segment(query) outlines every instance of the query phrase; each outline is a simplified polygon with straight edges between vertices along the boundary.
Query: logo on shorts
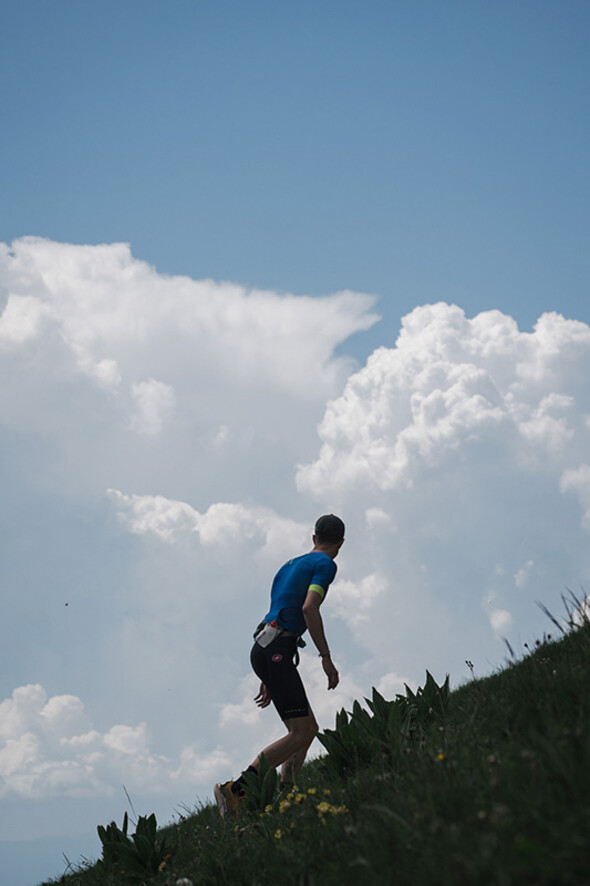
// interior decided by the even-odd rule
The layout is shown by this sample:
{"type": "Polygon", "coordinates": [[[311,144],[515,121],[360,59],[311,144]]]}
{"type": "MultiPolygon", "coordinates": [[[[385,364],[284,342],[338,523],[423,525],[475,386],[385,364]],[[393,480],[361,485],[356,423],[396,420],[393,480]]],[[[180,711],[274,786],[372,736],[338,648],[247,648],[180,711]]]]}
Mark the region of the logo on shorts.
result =
{"type": "Polygon", "coordinates": [[[276,654],[272,656],[272,661],[276,663],[282,661],[282,655],[280,654],[276,654]]]}

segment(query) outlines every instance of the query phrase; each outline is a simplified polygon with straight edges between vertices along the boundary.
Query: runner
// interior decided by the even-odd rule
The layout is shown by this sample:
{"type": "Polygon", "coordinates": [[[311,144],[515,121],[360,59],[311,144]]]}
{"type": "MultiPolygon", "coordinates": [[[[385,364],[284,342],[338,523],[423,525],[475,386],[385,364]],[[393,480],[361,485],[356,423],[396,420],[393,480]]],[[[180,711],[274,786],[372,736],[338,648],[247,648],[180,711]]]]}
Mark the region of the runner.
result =
{"type": "MultiPolygon", "coordinates": [[[[321,618],[320,607],[337,572],[335,559],[344,541],[345,525],[339,517],[331,514],[320,517],[315,524],[312,551],[289,561],[277,572],[272,584],[270,610],[255,632],[255,642],[251,652],[251,665],[261,681],[259,692],[254,700],[260,708],[266,708],[272,701],[287,729],[287,734],[261,751],[270,767],[282,766],[282,785],[293,784],[302,766],[318,727],[297,668],[299,645],[305,645],[300,637],[308,630],[321,658],[323,668],[328,680],[328,689],[334,689],[339,683],[339,674],[332,661],[321,618]]],[[[237,780],[215,785],[214,792],[221,815],[236,811],[245,788],[245,773],[257,773],[260,762],[260,754],[237,780]]]]}

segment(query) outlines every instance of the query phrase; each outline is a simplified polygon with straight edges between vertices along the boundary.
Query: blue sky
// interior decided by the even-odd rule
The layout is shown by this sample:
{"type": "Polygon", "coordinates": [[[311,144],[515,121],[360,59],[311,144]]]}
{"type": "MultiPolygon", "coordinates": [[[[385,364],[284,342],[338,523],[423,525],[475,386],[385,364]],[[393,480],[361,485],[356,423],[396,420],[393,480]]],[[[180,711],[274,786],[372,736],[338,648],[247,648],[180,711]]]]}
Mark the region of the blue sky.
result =
{"type": "Polygon", "coordinates": [[[343,685],[328,696],[311,652],[301,662],[320,726],[332,726],[334,711],[378,686],[387,696],[423,680],[425,668],[456,685],[468,676],[465,658],[483,675],[504,662],[504,636],[518,650],[550,628],[535,601],[558,611],[562,589],[590,586],[590,394],[588,122],[590,8],[586,2],[303,2],[294,7],[268,2],[27,2],[1,3],[0,276],[0,572],[4,609],[1,643],[6,661],[0,676],[0,865],[13,886],[26,886],[62,871],[61,851],[96,854],[95,825],[123,815],[125,782],[140,813],[156,811],[159,821],[210,793],[213,781],[235,774],[281,726],[255,708],[248,659],[250,633],[265,612],[271,577],[284,559],[306,548],[314,518],[323,512],[342,512],[349,531],[326,612],[327,629],[343,685]]]}
{"type": "Polygon", "coordinates": [[[304,4],[179,2],[4,4],[2,32],[4,132],[1,148],[2,240],[30,233],[72,243],[131,242],[135,254],[164,272],[232,280],[251,286],[317,295],[345,288],[380,294],[387,331],[397,332],[399,317],[418,303],[452,299],[471,313],[497,306],[529,328],[542,310],[561,309],[568,316],[587,319],[588,223],[588,7],[585,2],[313,3],[304,4]]]}

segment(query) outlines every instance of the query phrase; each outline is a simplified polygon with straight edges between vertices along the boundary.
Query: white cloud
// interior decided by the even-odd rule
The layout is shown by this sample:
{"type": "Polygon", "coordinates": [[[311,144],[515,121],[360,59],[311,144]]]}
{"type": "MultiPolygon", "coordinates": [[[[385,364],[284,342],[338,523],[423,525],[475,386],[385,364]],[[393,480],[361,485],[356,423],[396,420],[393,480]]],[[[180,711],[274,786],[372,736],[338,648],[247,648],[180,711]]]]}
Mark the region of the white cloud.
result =
{"type": "Polygon", "coordinates": [[[364,482],[375,489],[387,490],[412,483],[420,470],[440,467],[457,452],[492,440],[511,450],[512,457],[535,461],[564,450],[575,435],[577,412],[589,403],[574,372],[572,351],[583,366],[590,358],[590,329],[584,324],[565,320],[555,313],[542,316],[532,333],[519,333],[513,320],[496,311],[486,312],[469,321],[460,308],[443,304],[417,308],[402,321],[402,329],[395,349],[380,348],[370,357],[365,367],[349,378],[342,396],[329,404],[319,430],[323,443],[319,459],[299,470],[299,488],[319,496],[347,490],[364,482]]]}
{"type": "Polygon", "coordinates": [[[531,571],[534,566],[534,562],[530,559],[525,565],[515,573],[514,578],[516,587],[521,588],[525,586],[529,580],[531,571]]]}
{"type": "MultiPolygon", "coordinates": [[[[426,667],[439,676],[462,671],[464,659],[480,657],[479,672],[494,658],[497,637],[518,629],[522,635],[535,620],[535,600],[549,597],[573,579],[582,584],[590,569],[563,492],[585,490],[585,475],[566,472],[588,445],[589,392],[581,382],[590,361],[589,328],[554,315],[542,317],[532,333],[521,333],[512,319],[493,310],[469,320],[459,308],[442,304],[417,309],[405,319],[396,348],[376,350],[363,368],[350,377],[340,397],[329,402],[319,430],[323,443],[317,459],[298,470],[299,496],[312,495],[321,502],[316,509],[341,511],[347,525],[347,540],[338,561],[339,575],[326,601],[326,618],[339,616],[366,657],[364,679],[376,684],[384,673],[405,673],[419,683],[426,667]],[[502,603],[480,607],[481,588],[493,584],[502,603]],[[534,562],[536,582],[528,581],[534,562]]],[[[181,500],[117,492],[113,498],[124,525],[136,533],[169,541],[193,538],[202,551],[224,551],[225,566],[240,575],[243,561],[268,564],[269,574],[262,579],[268,589],[272,568],[306,544],[308,527],[281,516],[276,509],[249,502],[217,502],[200,511],[181,500]]],[[[255,596],[256,577],[247,574],[238,581],[245,616],[255,596]]],[[[234,587],[224,598],[237,600],[234,587]]],[[[261,605],[249,629],[264,612],[261,605]]]]}
{"type": "Polygon", "coordinates": [[[38,754],[38,741],[32,733],[26,733],[17,739],[8,739],[5,744],[0,750],[0,774],[5,781],[20,774],[36,761],[38,754]]]}
{"type": "Polygon", "coordinates": [[[136,755],[145,753],[147,748],[147,728],[145,723],[141,723],[136,728],[124,725],[119,725],[113,726],[105,736],[103,740],[105,745],[110,748],[125,754],[136,755]]]}
{"type": "Polygon", "coordinates": [[[119,515],[120,521],[132,532],[139,535],[152,532],[164,540],[171,541],[178,532],[193,532],[197,530],[198,522],[200,515],[187,503],[171,500],[159,495],[126,495],[117,490],[109,489],[108,494],[113,499],[119,515]]]}
{"type": "Polygon", "coordinates": [[[426,667],[438,680],[463,674],[467,658],[481,675],[495,666],[501,653],[497,635],[533,639],[546,627],[535,600],[554,606],[561,588],[590,582],[590,554],[581,519],[590,520],[588,482],[590,329],[584,324],[545,314],[530,333],[521,333],[513,319],[493,310],[469,319],[459,307],[442,304],[418,308],[404,319],[398,342],[375,351],[360,370],[333,353],[348,335],[371,325],[371,298],[347,292],[314,300],[165,275],[134,259],[126,245],[76,247],[32,238],[0,251],[0,370],[12,383],[0,387],[0,443],[4,472],[2,555],[5,594],[4,641],[16,692],[0,706],[2,789],[20,796],[106,794],[122,782],[142,795],[150,791],[178,795],[236,771],[281,726],[274,712],[258,712],[245,673],[253,629],[267,610],[271,579],[282,561],[309,549],[313,520],[322,512],[341,513],[347,525],[346,542],[338,558],[338,576],[321,611],[343,680],[337,694],[326,691],[322,667],[310,646],[301,666],[321,726],[331,725],[335,711],[379,686],[386,695],[423,682],[426,667]],[[20,686],[33,678],[74,694],[49,696],[42,687],[20,686]],[[480,602],[486,588],[494,588],[495,598],[480,602]]]}
{"type": "Polygon", "coordinates": [[[367,508],[365,512],[365,517],[367,525],[370,529],[383,525],[391,525],[392,521],[390,515],[381,508],[377,507],[370,508],[367,508]]]}
{"type": "Polygon", "coordinates": [[[573,397],[556,394],[551,394],[541,399],[537,407],[531,410],[523,408],[522,404],[513,406],[523,420],[519,423],[519,432],[533,444],[537,444],[553,452],[559,452],[574,435],[574,429],[568,425],[568,418],[575,404],[573,397]],[[562,417],[557,417],[562,413],[562,417]]]}
{"type": "Polygon", "coordinates": [[[145,722],[134,726],[119,724],[113,726],[103,734],[94,729],[80,734],[71,734],[85,707],[80,699],[70,695],[49,697],[41,685],[26,685],[18,688],[0,704],[0,726],[3,739],[0,745],[0,797],[13,795],[28,798],[101,796],[113,794],[122,782],[135,794],[175,792],[179,778],[185,787],[208,787],[212,777],[221,775],[232,762],[222,749],[202,752],[192,744],[181,748],[176,760],[150,751],[150,736],[145,722]]]}
{"type": "Polygon", "coordinates": [[[474,658],[474,645],[490,660],[492,653],[486,638],[519,629],[522,635],[534,621],[534,600],[551,598],[568,583],[583,584],[590,574],[589,558],[575,525],[575,514],[562,492],[575,492],[584,513],[584,526],[590,525],[590,484],[582,459],[590,444],[586,417],[590,408],[590,390],[584,380],[590,371],[590,327],[552,313],[542,316],[531,333],[520,332],[513,319],[493,310],[468,319],[460,308],[442,303],[418,308],[405,318],[395,347],[375,350],[362,369],[350,376],[341,395],[328,403],[319,428],[321,447],[315,459],[298,468],[298,491],[322,501],[336,501],[350,524],[342,557],[342,578],[356,587],[369,567],[388,582],[388,592],[375,598],[367,623],[357,619],[355,635],[383,668],[399,673],[399,649],[406,662],[418,664],[408,640],[420,645],[423,668],[436,661],[441,671],[460,670],[460,658],[474,658]],[[480,590],[493,581],[504,604],[477,612],[480,590]],[[447,647],[453,666],[444,663],[435,650],[447,647]],[[535,563],[535,583],[526,581],[531,569],[523,564],[535,563]]]}
{"type": "Polygon", "coordinates": [[[147,381],[131,385],[131,392],[136,404],[129,426],[138,433],[150,436],[158,434],[173,412],[176,404],[176,399],[174,390],[171,386],[153,379],[147,381]]]}
{"type": "Polygon", "coordinates": [[[22,345],[37,338],[40,334],[43,327],[43,321],[52,314],[50,307],[34,296],[22,295],[17,295],[10,293],[8,297],[4,310],[0,318],[0,346],[15,345],[22,345]]]}
{"type": "Polygon", "coordinates": [[[80,699],[72,695],[61,695],[50,697],[40,712],[40,716],[48,727],[52,727],[58,725],[61,729],[68,728],[69,730],[76,729],[80,723],[83,723],[84,706],[80,699]]]}
{"type": "Polygon", "coordinates": [[[188,783],[194,785],[204,785],[209,786],[219,779],[227,780],[227,775],[235,764],[229,754],[222,748],[218,747],[206,753],[201,753],[194,747],[188,746],[182,749],[178,766],[171,776],[179,783],[188,783]]]}
{"type": "Polygon", "coordinates": [[[268,291],[248,290],[235,284],[160,275],[146,263],[133,258],[127,243],[83,247],[26,236],[0,252],[2,276],[11,295],[0,321],[0,334],[14,343],[30,343],[41,336],[41,317],[52,315],[57,335],[72,352],[81,371],[90,373],[105,360],[114,360],[126,376],[132,360],[146,366],[174,369],[184,364],[190,375],[197,368],[211,378],[229,373],[243,385],[262,383],[264,387],[276,387],[305,398],[322,397],[340,376],[346,361],[333,359],[333,348],[353,333],[370,327],[378,318],[368,312],[374,301],[373,297],[347,291],[322,298],[282,295],[268,291]],[[225,355],[231,354],[231,366],[225,355]]]}
{"type": "Polygon", "coordinates": [[[513,623],[513,616],[509,611],[497,605],[498,594],[496,590],[491,589],[482,601],[482,607],[486,613],[491,627],[496,638],[503,639],[509,631],[513,623]]]}
{"type": "Polygon", "coordinates": [[[284,518],[271,509],[259,506],[247,506],[240,503],[219,502],[211,505],[206,512],[201,513],[185,502],[168,499],[162,496],[140,495],[127,495],[117,490],[107,490],[122,524],[135,534],[144,535],[152,533],[162,540],[172,543],[188,534],[195,534],[202,545],[207,546],[253,541],[260,545],[258,556],[264,560],[288,555],[292,550],[305,544],[308,540],[310,530],[306,525],[284,518]]]}
{"type": "Polygon", "coordinates": [[[47,694],[40,684],[17,688],[10,699],[3,700],[0,704],[0,736],[9,739],[17,738],[25,731],[28,725],[40,716],[47,700],[47,694]]]}
{"type": "Polygon", "coordinates": [[[490,623],[496,635],[500,636],[508,631],[512,624],[513,620],[511,615],[507,610],[501,609],[490,609],[488,615],[489,615],[490,623]]]}
{"type": "Polygon", "coordinates": [[[584,463],[574,469],[568,469],[563,472],[560,485],[561,491],[565,493],[572,492],[576,495],[583,510],[583,518],[582,523],[585,528],[590,531],[590,465],[584,463]]]}
{"type": "Polygon", "coordinates": [[[339,579],[333,589],[333,605],[331,596],[330,600],[333,611],[349,625],[353,627],[370,618],[371,608],[377,598],[388,590],[388,583],[385,577],[377,573],[373,573],[356,582],[339,579]]]}
{"type": "Polygon", "coordinates": [[[314,429],[326,398],[337,394],[353,363],[334,351],[349,335],[374,325],[373,297],[359,293],[342,292],[317,298],[250,289],[234,284],[163,275],[134,257],[126,244],[76,246],[27,236],[0,250],[0,372],[12,382],[0,388],[0,427],[42,442],[36,457],[45,486],[58,493],[100,495],[107,486],[147,493],[165,492],[206,503],[252,497],[252,476],[284,477],[291,473],[294,459],[313,455],[314,429]]]}
{"type": "Polygon", "coordinates": [[[222,729],[229,727],[233,729],[258,725],[260,721],[260,712],[253,700],[258,693],[260,682],[256,675],[251,672],[240,680],[238,692],[240,700],[236,702],[223,704],[220,711],[219,724],[222,729]]]}

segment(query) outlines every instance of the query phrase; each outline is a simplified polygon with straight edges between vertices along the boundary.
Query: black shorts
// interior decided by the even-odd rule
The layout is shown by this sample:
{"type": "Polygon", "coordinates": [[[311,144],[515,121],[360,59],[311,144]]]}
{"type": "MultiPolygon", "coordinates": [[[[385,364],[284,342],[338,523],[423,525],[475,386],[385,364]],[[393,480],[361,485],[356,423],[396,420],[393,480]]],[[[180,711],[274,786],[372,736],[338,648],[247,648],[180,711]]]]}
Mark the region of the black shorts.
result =
{"type": "Polygon", "coordinates": [[[250,658],[253,669],[260,679],[265,685],[282,720],[305,717],[309,714],[310,708],[302,681],[294,662],[295,655],[297,650],[295,637],[279,637],[263,649],[256,641],[252,648],[250,658]]]}

